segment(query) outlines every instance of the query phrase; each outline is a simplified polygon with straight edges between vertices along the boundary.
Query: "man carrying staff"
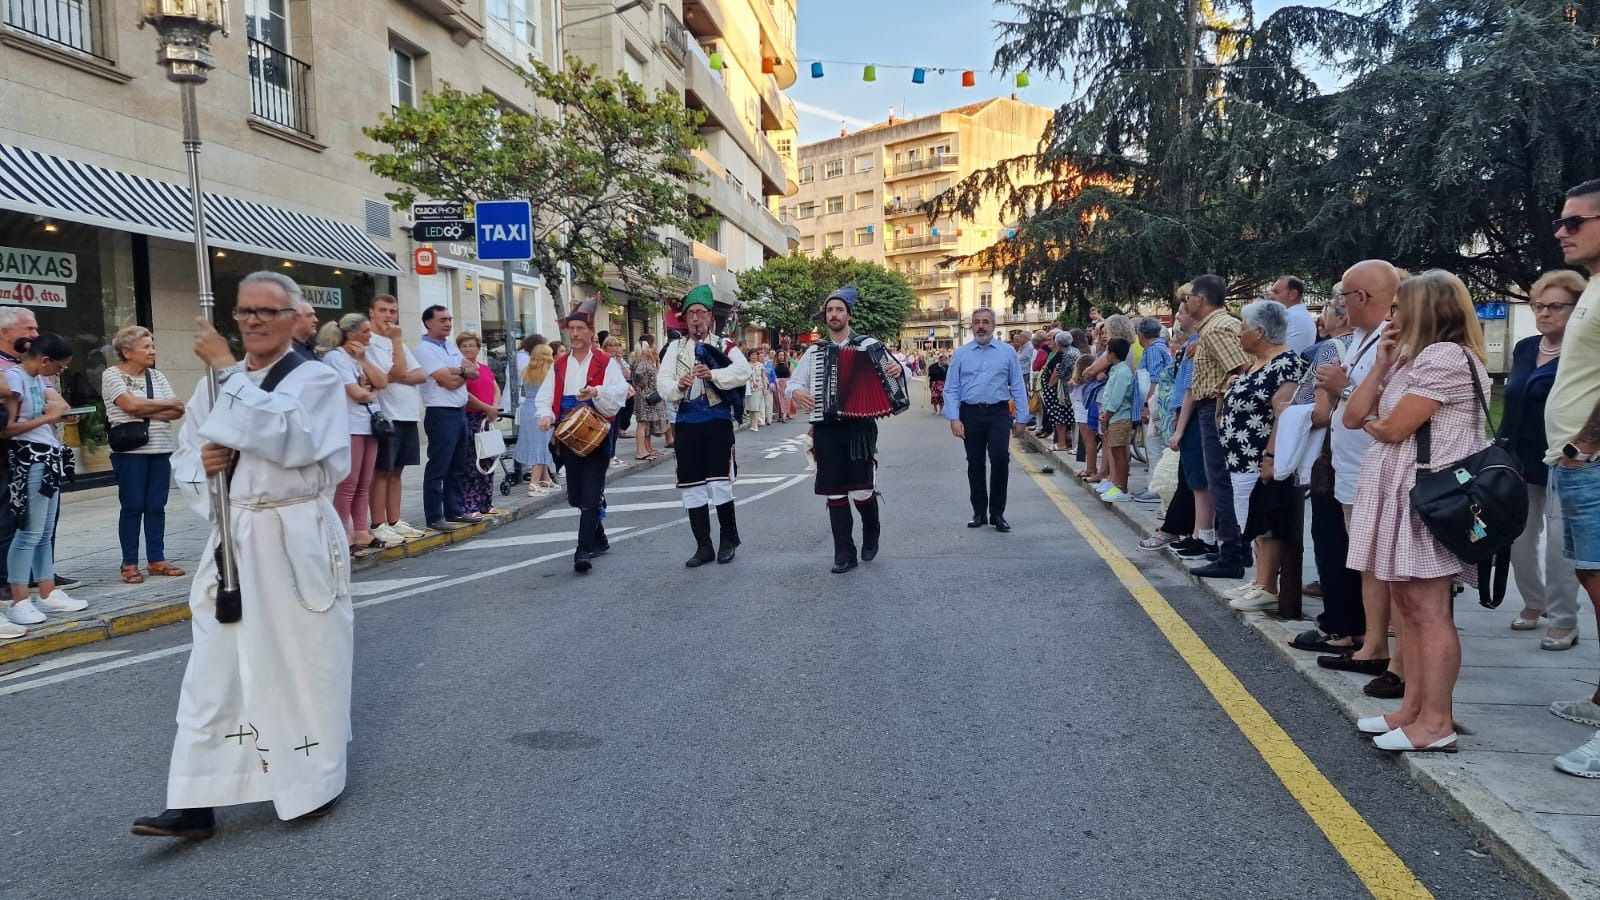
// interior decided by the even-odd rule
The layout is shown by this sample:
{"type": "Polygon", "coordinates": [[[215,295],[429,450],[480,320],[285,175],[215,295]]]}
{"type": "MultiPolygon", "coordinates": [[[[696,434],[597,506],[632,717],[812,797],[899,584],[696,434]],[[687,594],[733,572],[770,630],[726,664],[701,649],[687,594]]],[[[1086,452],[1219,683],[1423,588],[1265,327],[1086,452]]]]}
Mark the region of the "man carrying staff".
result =
{"type": "Polygon", "coordinates": [[[194,511],[214,523],[190,592],[193,644],[180,695],[164,813],[135,820],[133,834],[198,840],[213,836],[215,807],[271,800],[280,820],[327,815],[345,788],[350,724],[353,618],[344,530],[329,498],[350,469],[350,441],[345,418],[327,414],[345,401],[339,374],[326,365],[308,364],[290,348],[301,290],[288,276],[260,271],[242,279],[234,312],[246,354],[238,366],[226,341],[205,319],[199,320],[194,352],[222,380],[215,408],[203,383],[191,399],[173,462],[174,477],[194,511]],[[217,515],[230,515],[241,602],[239,618],[228,625],[218,621],[217,515]],[[230,510],[211,510],[207,478],[222,472],[230,479],[230,510]]]}
{"type": "MultiPolygon", "coordinates": [[[[851,332],[850,322],[858,291],[849,284],[828,295],[821,313],[828,334],[808,349],[794,371],[788,391],[799,409],[808,413],[813,433],[813,451],[817,464],[815,494],[826,496],[835,548],[833,574],[844,573],[858,566],[850,505],[852,501],[862,520],[861,560],[871,561],[878,553],[881,528],[875,483],[877,426],[873,418],[849,418],[841,415],[844,389],[840,387],[839,359],[843,350],[850,349],[882,357],[881,373],[897,383],[900,395],[907,394],[903,369],[876,339],[851,332]],[[825,395],[819,404],[818,393],[825,395]]],[[[863,377],[877,377],[876,373],[864,372],[863,377]]]]}
{"type": "Polygon", "coordinates": [[[733,561],[739,541],[735,513],[733,470],[735,408],[752,369],[736,345],[714,334],[713,296],[709,287],[701,284],[688,294],[681,303],[688,335],[666,345],[657,377],[657,390],[668,403],[676,405],[676,479],[696,543],[696,553],[685,562],[686,567],[699,567],[715,559],[720,565],[733,561]],[[715,505],[720,529],[719,545],[714,548],[711,539],[710,508],[715,505]]]}
{"type": "MultiPolygon", "coordinates": [[[[555,360],[551,374],[542,382],[534,404],[539,416],[538,429],[546,432],[584,405],[609,422],[627,400],[627,385],[617,361],[594,347],[593,321],[597,305],[593,298],[585,300],[562,321],[571,351],[555,360]]],[[[557,440],[555,449],[567,471],[568,505],[580,510],[574,571],[586,574],[592,567],[592,558],[610,549],[600,521],[607,469],[614,449],[608,439],[586,456],[580,456],[557,440]]]]}

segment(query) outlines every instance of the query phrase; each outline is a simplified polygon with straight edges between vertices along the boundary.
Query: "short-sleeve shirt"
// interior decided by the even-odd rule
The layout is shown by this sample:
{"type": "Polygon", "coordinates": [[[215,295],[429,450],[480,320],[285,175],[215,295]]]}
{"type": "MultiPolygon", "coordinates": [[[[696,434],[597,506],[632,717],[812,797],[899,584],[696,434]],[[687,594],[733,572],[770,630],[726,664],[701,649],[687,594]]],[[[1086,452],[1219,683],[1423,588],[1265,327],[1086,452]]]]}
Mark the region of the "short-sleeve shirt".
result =
{"type": "MultiPolygon", "coordinates": [[[[1353,429],[1344,427],[1342,413],[1335,410],[1329,432],[1335,476],[1335,497],[1341,504],[1352,505],[1355,501],[1365,454],[1374,441],[1371,435],[1361,428],[1353,429]]],[[[1386,322],[1369,334],[1358,329],[1353,333],[1352,349],[1346,365],[1351,387],[1356,387],[1373,371],[1377,357],[1377,345],[1387,327],[1386,322]]]]}
{"type": "Polygon", "coordinates": [[[1316,344],[1317,330],[1315,318],[1302,302],[1286,308],[1287,318],[1287,333],[1285,343],[1298,354],[1304,355],[1316,344]]]}
{"type": "Polygon", "coordinates": [[[1199,330],[1200,337],[1195,350],[1195,368],[1191,388],[1196,401],[1210,400],[1221,396],[1226,378],[1234,371],[1249,364],[1250,359],[1240,346],[1238,339],[1243,323],[1225,310],[1218,310],[1206,318],[1199,330]]]}
{"type": "Polygon", "coordinates": [[[1562,360],[1545,408],[1546,430],[1551,445],[1545,461],[1552,466],[1561,460],[1561,449],[1579,433],[1600,402],[1600,275],[1596,275],[1589,283],[1572,312],[1563,340],[1562,360]]]}
{"type": "MultiPolygon", "coordinates": [[[[362,372],[360,364],[340,348],[329,350],[321,359],[338,373],[345,385],[359,384],[362,372]]],[[[354,400],[346,391],[345,398],[350,435],[371,435],[371,412],[368,405],[354,400]]]]}
{"type": "Polygon", "coordinates": [[[425,338],[417,346],[415,355],[421,367],[428,376],[428,380],[421,386],[421,397],[425,407],[464,408],[467,404],[468,393],[464,384],[454,389],[447,389],[440,386],[432,375],[442,369],[455,369],[461,367],[464,359],[458,348],[449,341],[437,343],[425,338]]]}
{"type": "MultiPolygon", "coordinates": [[[[422,400],[418,385],[409,385],[391,381],[379,394],[376,406],[392,420],[406,422],[419,422],[422,417],[422,400]]],[[[373,334],[369,337],[367,357],[380,370],[387,372],[393,367],[395,349],[392,340],[381,335],[373,334]]],[[[405,367],[407,371],[420,367],[420,363],[410,349],[402,344],[400,349],[406,354],[405,367]]]]}
{"type": "Polygon", "coordinates": [[[1191,335],[1186,341],[1173,383],[1173,388],[1169,399],[1170,409],[1174,411],[1181,410],[1183,402],[1191,387],[1194,375],[1195,358],[1195,347],[1198,341],[1198,335],[1191,335]]]}
{"type": "MultiPolygon", "coordinates": [[[[20,365],[5,370],[4,375],[12,391],[19,399],[19,411],[16,422],[25,422],[42,416],[46,401],[46,391],[51,387],[48,379],[41,375],[29,376],[20,365]]],[[[42,425],[13,437],[13,439],[56,447],[62,446],[52,425],[42,425]]]]}
{"type": "Polygon", "coordinates": [[[1119,361],[1110,366],[1107,375],[1105,386],[1100,395],[1100,412],[1109,414],[1109,423],[1131,421],[1133,409],[1132,395],[1135,385],[1134,372],[1129,367],[1126,361],[1119,361]]]}
{"type": "Polygon", "coordinates": [[[1275,422],[1271,399],[1283,385],[1298,383],[1308,369],[1308,361],[1292,350],[1286,350],[1258,369],[1240,376],[1228,390],[1222,405],[1220,440],[1225,454],[1226,467],[1230,473],[1243,474],[1259,471],[1275,422]]]}
{"type": "MultiPolygon", "coordinates": [[[[131,376],[114,364],[103,371],[101,391],[109,425],[113,426],[142,420],[141,417],[131,415],[116,405],[116,399],[125,394],[141,399],[171,400],[177,398],[166,376],[158,370],[147,370],[154,390],[154,396],[148,396],[145,376],[131,376]]],[[[152,419],[148,421],[149,440],[144,446],[128,452],[142,455],[170,454],[176,451],[176,438],[172,423],[152,419]]]]}

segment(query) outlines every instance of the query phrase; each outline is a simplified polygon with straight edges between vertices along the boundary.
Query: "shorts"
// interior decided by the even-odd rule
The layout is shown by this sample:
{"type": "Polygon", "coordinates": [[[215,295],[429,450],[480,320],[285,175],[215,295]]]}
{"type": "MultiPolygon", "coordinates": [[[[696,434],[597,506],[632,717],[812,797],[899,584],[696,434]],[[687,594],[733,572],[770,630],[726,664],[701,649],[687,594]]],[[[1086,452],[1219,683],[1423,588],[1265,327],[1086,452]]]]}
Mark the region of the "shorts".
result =
{"type": "Polygon", "coordinates": [[[1192,491],[1208,490],[1209,486],[1206,473],[1198,421],[1193,420],[1180,439],[1180,460],[1185,482],[1192,491]]]}
{"type": "Polygon", "coordinates": [[[1563,554],[1580,571],[1600,571],[1600,461],[1578,467],[1557,466],[1551,469],[1551,483],[1559,498],[1564,521],[1563,554]]]}
{"type": "Polygon", "coordinates": [[[1114,448],[1130,446],[1132,433],[1132,424],[1131,419],[1109,423],[1106,430],[1106,446],[1114,448]]]}
{"type": "Polygon", "coordinates": [[[398,421],[393,421],[394,430],[392,434],[379,439],[376,458],[375,471],[391,471],[405,467],[419,465],[421,461],[419,431],[419,422],[398,421]]]}

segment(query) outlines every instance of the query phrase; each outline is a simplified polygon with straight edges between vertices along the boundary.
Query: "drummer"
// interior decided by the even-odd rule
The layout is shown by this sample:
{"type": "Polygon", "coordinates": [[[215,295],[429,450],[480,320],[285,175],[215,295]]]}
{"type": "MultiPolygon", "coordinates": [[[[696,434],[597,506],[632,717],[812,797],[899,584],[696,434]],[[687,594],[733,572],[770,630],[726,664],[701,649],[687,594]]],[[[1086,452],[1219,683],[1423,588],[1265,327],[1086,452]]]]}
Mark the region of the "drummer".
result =
{"type": "Polygon", "coordinates": [[[555,360],[551,374],[541,385],[535,403],[540,431],[548,431],[584,407],[601,417],[598,427],[601,439],[595,450],[581,456],[558,439],[554,450],[567,471],[568,504],[580,511],[574,571],[586,574],[592,567],[592,559],[610,549],[600,519],[607,470],[614,449],[605,437],[611,420],[627,400],[627,385],[618,362],[593,346],[596,300],[586,299],[562,321],[571,351],[555,360]]]}

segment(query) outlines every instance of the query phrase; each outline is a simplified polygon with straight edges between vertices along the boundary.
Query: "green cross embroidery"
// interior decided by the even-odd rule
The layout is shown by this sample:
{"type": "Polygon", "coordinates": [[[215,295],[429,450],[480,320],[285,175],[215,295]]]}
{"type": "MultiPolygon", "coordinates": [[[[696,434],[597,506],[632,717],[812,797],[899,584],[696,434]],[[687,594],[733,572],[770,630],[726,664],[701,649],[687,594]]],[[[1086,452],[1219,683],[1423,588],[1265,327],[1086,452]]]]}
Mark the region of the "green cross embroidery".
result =
{"type": "Polygon", "coordinates": [[[304,751],[306,756],[309,757],[309,751],[311,747],[319,746],[319,742],[310,742],[308,737],[303,737],[305,743],[301,746],[293,748],[298,751],[304,751]]]}

